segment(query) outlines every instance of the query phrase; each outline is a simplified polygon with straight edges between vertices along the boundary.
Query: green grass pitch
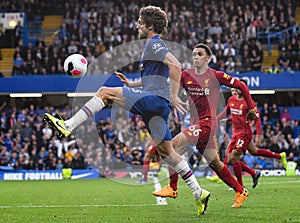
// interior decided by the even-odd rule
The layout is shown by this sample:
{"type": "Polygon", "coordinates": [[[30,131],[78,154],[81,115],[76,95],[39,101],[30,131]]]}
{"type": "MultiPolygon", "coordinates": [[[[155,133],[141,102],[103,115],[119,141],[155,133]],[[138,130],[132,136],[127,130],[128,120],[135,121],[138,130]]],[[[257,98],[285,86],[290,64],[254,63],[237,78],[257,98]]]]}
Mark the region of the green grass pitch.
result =
{"type": "MultiPolygon", "coordinates": [[[[10,223],[15,222],[21,223],[64,222],[76,223],[81,222],[87,223],[108,222],[117,223],[128,222],[165,222],[180,223],[187,222],[224,223],[228,222],[257,223],[266,222],[271,223],[300,222],[300,177],[261,177],[256,189],[251,188],[252,181],[250,177],[244,177],[245,186],[249,189],[250,195],[241,208],[231,209],[234,199],[234,192],[229,190],[225,184],[216,184],[208,181],[204,178],[198,178],[201,186],[211,192],[211,197],[206,215],[198,216],[192,195],[187,186],[180,179],[179,188],[179,196],[175,199],[167,199],[168,205],[157,205],[156,197],[151,195],[155,184],[135,185],[136,179],[123,179],[118,181],[110,179],[80,180],[46,181],[0,181],[0,222],[10,223]]],[[[169,181],[165,180],[160,182],[163,187],[169,181]]]]}

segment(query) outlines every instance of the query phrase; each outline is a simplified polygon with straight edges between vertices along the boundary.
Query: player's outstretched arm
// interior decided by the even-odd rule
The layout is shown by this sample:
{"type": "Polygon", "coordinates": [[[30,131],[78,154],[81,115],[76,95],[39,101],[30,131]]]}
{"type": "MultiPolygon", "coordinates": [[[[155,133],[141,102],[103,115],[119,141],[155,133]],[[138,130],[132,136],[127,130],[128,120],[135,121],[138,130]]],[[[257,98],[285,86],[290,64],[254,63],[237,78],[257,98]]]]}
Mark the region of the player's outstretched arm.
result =
{"type": "Polygon", "coordinates": [[[121,81],[123,83],[128,87],[134,88],[135,87],[141,87],[142,85],[142,84],[141,80],[133,82],[130,82],[124,74],[120,72],[116,71],[117,72],[114,72],[121,81]]]}
{"type": "Polygon", "coordinates": [[[163,62],[169,67],[170,71],[170,98],[174,108],[182,114],[186,114],[187,112],[186,108],[188,105],[189,104],[184,102],[178,97],[179,92],[181,76],[181,66],[180,62],[176,59],[174,55],[169,52],[170,53],[167,53],[163,62]]]}

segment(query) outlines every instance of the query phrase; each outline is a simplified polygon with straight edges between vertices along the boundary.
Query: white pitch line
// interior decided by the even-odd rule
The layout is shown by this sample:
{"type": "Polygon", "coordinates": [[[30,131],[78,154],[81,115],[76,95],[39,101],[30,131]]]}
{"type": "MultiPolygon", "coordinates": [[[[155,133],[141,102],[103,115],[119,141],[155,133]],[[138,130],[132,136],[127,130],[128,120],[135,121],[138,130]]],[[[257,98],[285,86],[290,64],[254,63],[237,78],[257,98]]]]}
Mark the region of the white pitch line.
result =
{"type": "Polygon", "coordinates": [[[72,208],[89,207],[142,207],[153,206],[157,206],[160,204],[97,204],[83,205],[77,204],[79,205],[26,205],[8,206],[0,206],[0,209],[17,208],[72,208]]]}
{"type": "MultiPolygon", "coordinates": [[[[157,206],[158,205],[166,205],[168,204],[166,198],[160,197],[156,197],[157,206]]],[[[161,186],[157,177],[153,177],[154,186],[155,190],[156,191],[161,189],[161,186]]]]}
{"type": "MultiPolygon", "coordinates": [[[[268,184],[272,184],[270,185],[275,184],[279,184],[294,183],[300,183],[300,180],[295,180],[293,181],[281,181],[265,182],[260,182],[259,180],[259,184],[261,185],[268,184]]],[[[223,183],[220,184],[214,183],[213,184],[209,185],[214,187],[217,186],[221,186],[225,184],[223,183]]]]}
{"type": "Polygon", "coordinates": [[[284,181],[270,182],[263,182],[260,184],[279,184],[294,183],[300,183],[300,180],[296,180],[294,181],[284,181]]]}

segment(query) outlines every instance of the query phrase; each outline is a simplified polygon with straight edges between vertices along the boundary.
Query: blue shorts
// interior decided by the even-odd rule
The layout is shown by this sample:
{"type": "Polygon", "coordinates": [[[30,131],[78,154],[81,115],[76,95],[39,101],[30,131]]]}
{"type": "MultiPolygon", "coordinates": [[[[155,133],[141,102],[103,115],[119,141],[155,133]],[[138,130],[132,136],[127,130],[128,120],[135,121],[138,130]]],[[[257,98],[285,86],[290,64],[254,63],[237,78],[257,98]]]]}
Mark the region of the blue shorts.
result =
{"type": "Polygon", "coordinates": [[[150,134],[153,139],[166,140],[172,140],[168,125],[168,119],[170,112],[171,107],[171,103],[167,100],[163,98],[153,94],[136,89],[132,88],[123,87],[122,90],[125,97],[125,109],[135,114],[141,115],[150,134]]]}

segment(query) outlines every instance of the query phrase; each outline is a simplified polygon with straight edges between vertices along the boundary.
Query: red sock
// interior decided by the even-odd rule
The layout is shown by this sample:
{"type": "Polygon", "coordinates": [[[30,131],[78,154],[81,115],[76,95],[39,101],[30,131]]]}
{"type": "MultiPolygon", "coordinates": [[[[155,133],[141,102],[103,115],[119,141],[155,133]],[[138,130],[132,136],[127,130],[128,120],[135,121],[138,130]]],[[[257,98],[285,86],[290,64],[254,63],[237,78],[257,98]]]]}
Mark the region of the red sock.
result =
{"type": "Polygon", "coordinates": [[[235,162],[231,164],[233,168],[235,174],[237,178],[237,180],[239,183],[239,184],[243,185],[242,174],[242,168],[239,161],[237,162],[235,162]]]}
{"type": "Polygon", "coordinates": [[[274,158],[279,159],[282,157],[278,154],[265,149],[257,149],[257,154],[256,152],[255,156],[262,156],[270,158],[274,158]]]}
{"type": "Polygon", "coordinates": [[[242,169],[242,171],[244,171],[248,173],[252,176],[256,175],[255,174],[255,170],[246,165],[244,162],[239,161],[242,169]]]}
{"type": "Polygon", "coordinates": [[[242,193],[244,189],[242,185],[241,186],[233,176],[227,166],[224,165],[224,168],[218,173],[216,172],[219,177],[220,178],[230,187],[234,189],[237,193],[238,192],[242,193]]]}
{"type": "Polygon", "coordinates": [[[169,176],[170,182],[170,186],[173,190],[177,190],[178,182],[178,175],[177,173],[172,167],[168,166],[169,176]]]}
{"type": "Polygon", "coordinates": [[[148,161],[144,161],[143,166],[143,180],[146,181],[147,181],[149,169],[151,167],[149,166],[150,162],[148,161]]]}

